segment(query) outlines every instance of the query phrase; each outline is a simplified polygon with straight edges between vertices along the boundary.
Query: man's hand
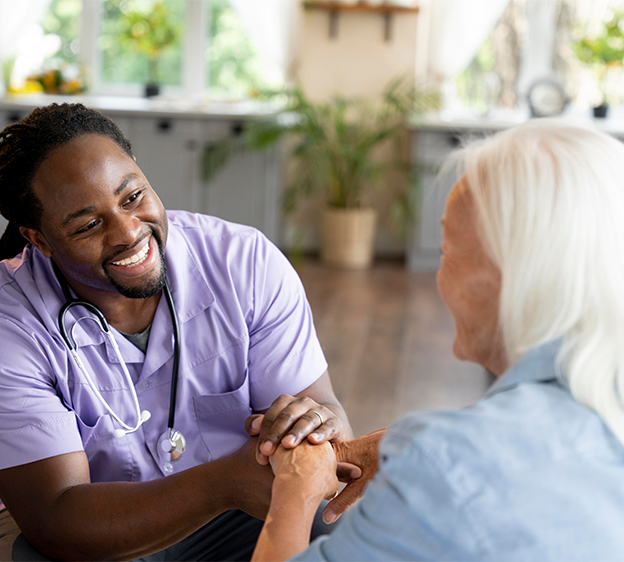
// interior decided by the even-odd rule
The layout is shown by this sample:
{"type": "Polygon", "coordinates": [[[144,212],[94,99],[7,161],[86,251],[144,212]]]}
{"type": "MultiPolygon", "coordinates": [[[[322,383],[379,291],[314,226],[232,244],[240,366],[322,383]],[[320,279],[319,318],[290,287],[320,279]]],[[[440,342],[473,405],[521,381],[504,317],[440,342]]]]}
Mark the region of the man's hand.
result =
{"type": "Polygon", "coordinates": [[[268,464],[268,458],[273,455],[280,444],[287,449],[293,449],[305,440],[316,445],[329,441],[336,443],[346,440],[350,437],[350,429],[346,429],[340,417],[331,409],[306,396],[298,396],[282,395],[274,401],[270,408],[262,415],[258,414],[251,416],[246,420],[245,427],[250,436],[259,435],[257,455],[257,461],[261,464],[268,464]]]}
{"type": "Polygon", "coordinates": [[[338,463],[348,463],[361,468],[361,477],[351,480],[343,490],[333,499],[329,503],[323,511],[323,518],[326,523],[332,523],[361,497],[367,484],[377,472],[379,455],[378,450],[380,440],[385,435],[385,428],[351,441],[332,444],[338,463]]]}
{"type": "Polygon", "coordinates": [[[231,473],[234,480],[231,484],[232,502],[232,508],[241,510],[256,518],[264,520],[269,508],[271,497],[271,490],[273,482],[273,472],[269,466],[261,466],[256,460],[255,456],[258,438],[252,438],[236,452],[228,457],[232,462],[231,473]]]}

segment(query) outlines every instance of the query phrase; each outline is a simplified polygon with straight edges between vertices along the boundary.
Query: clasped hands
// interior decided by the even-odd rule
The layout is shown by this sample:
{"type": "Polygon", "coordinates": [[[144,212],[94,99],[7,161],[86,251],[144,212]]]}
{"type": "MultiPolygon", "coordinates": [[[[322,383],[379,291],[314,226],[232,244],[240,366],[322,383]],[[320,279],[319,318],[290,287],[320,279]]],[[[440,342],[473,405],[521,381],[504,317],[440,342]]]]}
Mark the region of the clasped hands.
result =
{"type": "Polygon", "coordinates": [[[286,475],[300,480],[302,489],[308,490],[310,496],[317,496],[319,501],[324,498],[331,500],[324,510],[323,517],[326,523],[333,523],[361,496],[367,483],[376,473],[378,465],[378,445],[386,429],[347,442],[341,419],[331,410],[309,398],[284,395],[279,397],[265,413],[253,415],[246,419],[245,427],[250,436],[259,436],[255,460],[264,465],[270,463],[276,478],[286,475]],[[343,490],[337,495],[339,481],[348,483],[343,490]]]}

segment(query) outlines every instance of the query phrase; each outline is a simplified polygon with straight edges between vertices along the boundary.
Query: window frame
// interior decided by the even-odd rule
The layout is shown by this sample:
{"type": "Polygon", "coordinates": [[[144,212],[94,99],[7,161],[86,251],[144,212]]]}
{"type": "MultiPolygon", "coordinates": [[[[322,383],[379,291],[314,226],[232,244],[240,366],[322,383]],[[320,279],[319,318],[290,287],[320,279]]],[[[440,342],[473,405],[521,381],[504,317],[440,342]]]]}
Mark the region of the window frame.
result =
{"type": "MultiPolygon", "coordinates": [[[[185,2],[185,30],[182,47],[182,82],[180,86],[165,85],[161,86],[161,94],[167,96],[202,97],[206,90],[206,68],[204,57],[207,44],[207,28],[209,14],[208,1],[197,1],[185,2]]],[[[90,94],[97,96],[123,96],[140,97],[144,95],[144,85],[138,84],[108,83],[101,81],[101,54],[97,47],[102,13],[101,5],[104,0],[83,0],[80,20],[80,62],[90,72],[90,94]]]]}

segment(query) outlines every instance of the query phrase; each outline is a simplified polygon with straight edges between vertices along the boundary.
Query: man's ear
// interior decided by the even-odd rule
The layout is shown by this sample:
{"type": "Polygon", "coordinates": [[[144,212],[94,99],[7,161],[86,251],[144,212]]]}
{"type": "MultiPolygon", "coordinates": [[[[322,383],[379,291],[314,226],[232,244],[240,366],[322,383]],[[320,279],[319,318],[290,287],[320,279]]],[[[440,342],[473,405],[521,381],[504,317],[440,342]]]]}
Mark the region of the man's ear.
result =
{"type": "Polygon", "coordinates": [[[25,227],[19,227],[21,235],[25,238],[36,247],[38,248],[45,257],[50,258],[52,255],[52,251],[49,246],[44,236],[38,231],[34,229],[25,227]]]}

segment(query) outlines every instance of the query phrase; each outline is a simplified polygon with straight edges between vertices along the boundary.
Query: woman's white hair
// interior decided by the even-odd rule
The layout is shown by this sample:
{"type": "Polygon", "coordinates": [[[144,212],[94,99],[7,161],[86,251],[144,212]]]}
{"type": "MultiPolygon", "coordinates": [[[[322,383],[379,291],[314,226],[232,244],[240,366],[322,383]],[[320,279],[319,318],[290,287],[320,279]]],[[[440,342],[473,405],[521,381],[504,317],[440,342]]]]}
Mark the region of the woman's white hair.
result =
{"type": "Polygon", "coordinates": [[[473,196],[483,241],[501,270],[500,330],[510,365],[527,351],[549,341],[562,339],[558,363],[575,399],[595,410],[624,444],[624,145],[612,137],[593,128],[557,119],[537,119],[460,150],[468,187],[473,196]]]}

